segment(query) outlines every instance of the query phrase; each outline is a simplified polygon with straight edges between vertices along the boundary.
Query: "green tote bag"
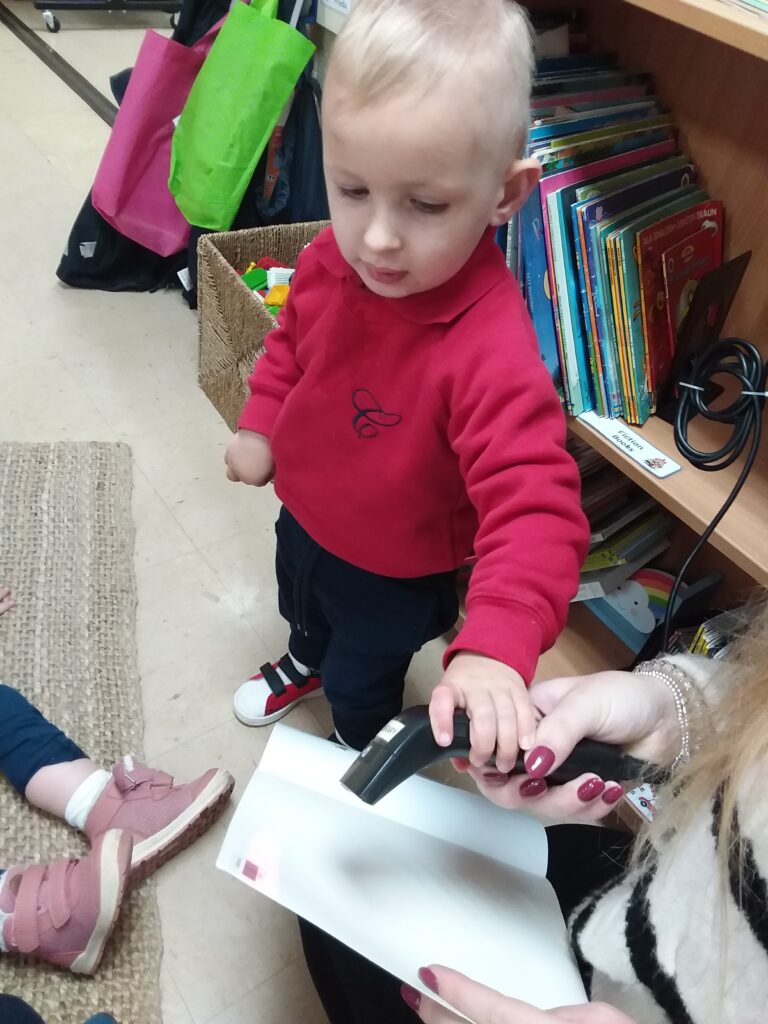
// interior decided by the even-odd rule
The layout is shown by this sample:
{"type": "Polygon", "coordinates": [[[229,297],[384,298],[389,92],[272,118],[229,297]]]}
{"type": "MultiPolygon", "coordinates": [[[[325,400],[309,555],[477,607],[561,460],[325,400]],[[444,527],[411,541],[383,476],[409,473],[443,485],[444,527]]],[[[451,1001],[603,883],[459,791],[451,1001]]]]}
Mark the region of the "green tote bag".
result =
{"type": "Polygon", "coordinates": [[[269,16],[275,5],[261,0],[254,6],[235,2],[192,87],[172,139],[169,187],[178,207],[190,224],[214,230],[227,230],[234,219],[257,164],[301,74],[314,51],[314,45],[295,28],[269,16]]]}

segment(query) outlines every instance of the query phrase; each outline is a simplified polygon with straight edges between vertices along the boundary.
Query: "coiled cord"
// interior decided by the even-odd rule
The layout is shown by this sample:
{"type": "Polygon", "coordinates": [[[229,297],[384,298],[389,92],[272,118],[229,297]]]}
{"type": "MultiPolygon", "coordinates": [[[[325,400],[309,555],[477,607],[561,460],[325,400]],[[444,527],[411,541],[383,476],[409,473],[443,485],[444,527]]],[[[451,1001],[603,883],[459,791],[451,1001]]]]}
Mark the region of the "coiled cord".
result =
{"type": "Polygon", "coordinates": [[[760,444],[762,428],[762,413],[766,398],[766,383],[768,368],[756,347],[743,339],[727,338],[714,343],[694,359],[686,380],[679,382],[679,395],[674,425],[674,439],[679,452],[695,467],[711,473],[729,467],[748,449],[744,464],[730,493],[689,554],[675,578],[666,611],[661,649],[667,652],[677,596],[689,567],[715,530],[741,490],[753,466],[760,444]],[[700,451],[688,441],[688,425],[697,415],[711,421],[730,425],[731,431],[725,443],[715,451],[700,451]],[[741,393],[728,405],[716,411],[706,404],[707,386],[716,376],[733,378],[739,385],[741,393]]]}

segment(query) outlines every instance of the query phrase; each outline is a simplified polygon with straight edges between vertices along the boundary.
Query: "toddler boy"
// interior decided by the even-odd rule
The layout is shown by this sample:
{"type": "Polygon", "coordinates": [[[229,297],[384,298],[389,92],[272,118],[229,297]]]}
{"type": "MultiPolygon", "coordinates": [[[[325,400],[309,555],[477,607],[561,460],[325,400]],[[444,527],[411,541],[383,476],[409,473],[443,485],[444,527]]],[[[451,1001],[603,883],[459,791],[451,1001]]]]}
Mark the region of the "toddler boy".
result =
{"type": "Polygon", "coordinates": [[[250,395],[226,455],[228,478],[260,487],[272,479],[283,506],[276,529],[280,611],[290,624],[289,653],[244,684],[235,696],[235,714],[249,726],[272,722],[322,687],[330,702],[339,739],[360,750],[401,707],[405,674],[414,651],[452,626],[457,614],[455,570],[474,554],[465,625],[445,654],[444,675],[433,692],[429,711],[438,743],[450,743],[454,708],[465,707],[471,719],[472,763],[482,765],[497,747],[497,765],[505,771],[531,743],[535,717],[526,691],[541,653],[557,639],[588,543],[576,468],[564,449],[565,421],[518,289],[494,240],[494,232],[521,207],[538,181],[539,165],[523,156],[528,121],[532,55],[529,25],[517,4],[504,0],[359,0],[335,45],[326,81],[323,111],[324,164],[332,221],[299,258],[288,302],[250,379],[250,395]]]}

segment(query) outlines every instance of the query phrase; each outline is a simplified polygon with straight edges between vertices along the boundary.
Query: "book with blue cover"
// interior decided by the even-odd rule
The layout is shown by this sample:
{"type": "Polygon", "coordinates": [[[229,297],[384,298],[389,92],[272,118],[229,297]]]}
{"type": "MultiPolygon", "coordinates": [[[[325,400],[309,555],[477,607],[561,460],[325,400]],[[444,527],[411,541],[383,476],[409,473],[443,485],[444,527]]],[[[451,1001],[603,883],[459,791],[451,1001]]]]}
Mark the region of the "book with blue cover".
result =
{"type": "Polygon", "coordinates": [[[596,224],[653,197],[687,186],[695,180],[695,168],[684,155],[678,155],[668,160],[660,161],[578,189],[571,210],[581,304],[582,321],[588,344],[598,350],[604,378],[603,384],[606,397],[606,415],[613,417],[621,415],[622,404],[619,368],[612,347],[600,345],[596,327],[594,291],[597,280],[594,252],[587,244],[591,229],[596,224]]]}

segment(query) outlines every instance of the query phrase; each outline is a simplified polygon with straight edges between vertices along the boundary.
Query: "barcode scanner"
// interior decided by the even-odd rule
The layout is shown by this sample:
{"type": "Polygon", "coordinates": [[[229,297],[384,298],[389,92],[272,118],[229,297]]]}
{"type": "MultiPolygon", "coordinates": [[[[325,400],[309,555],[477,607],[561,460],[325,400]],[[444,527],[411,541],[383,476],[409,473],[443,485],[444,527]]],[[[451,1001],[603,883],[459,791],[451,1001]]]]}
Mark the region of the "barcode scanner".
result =
{"type": "MultiPolygon", "coordinates": [[[[470,749],[470,719],[462,709],[454,713],[454,733],[452,743],[446,747],[439,746],[434,738],[427,705],[408,708],[388,723],[355,760],[341,779],[343,785],[367,804],[375,804],[409,777],[436,762],[452,757],[467,757],[470,749]]],[[[557,785],[572,781],[584,773],[592,772],[604,779],[627,781],[642,778],[647,767],[643,762],[622,752],[619,747],[594,740],[581,740],[567,759],[546,777],[548,783],[557,785]]],[[[525,774],[524,755],[520,752],[512,774],[525,774]]]]}

